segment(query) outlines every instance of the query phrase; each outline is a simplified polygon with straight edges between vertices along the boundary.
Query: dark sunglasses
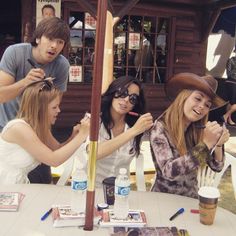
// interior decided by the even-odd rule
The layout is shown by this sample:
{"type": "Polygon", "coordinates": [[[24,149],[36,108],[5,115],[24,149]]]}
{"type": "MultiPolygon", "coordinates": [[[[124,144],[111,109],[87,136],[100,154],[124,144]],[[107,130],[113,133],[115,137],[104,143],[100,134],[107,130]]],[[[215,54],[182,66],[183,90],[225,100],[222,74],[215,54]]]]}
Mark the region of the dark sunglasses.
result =
{"type": "Polygon", "coordinates": [[[139,99],[139,95],[135,94],[136,93],[130,94],[128,92],[128,88],[119,88],[115,93],[114,97],[117,98],[126,98],[127,96],[129,97],[129,101],[132,105],[136,105],[138,103],[139,99]]]}
{"type": "Polygon", "coordinates": [[[43,83],[39,90],[40,91],[51,91],[54,87],[53,83],[51,81],[47,80],[43,80],[43,83]]]}

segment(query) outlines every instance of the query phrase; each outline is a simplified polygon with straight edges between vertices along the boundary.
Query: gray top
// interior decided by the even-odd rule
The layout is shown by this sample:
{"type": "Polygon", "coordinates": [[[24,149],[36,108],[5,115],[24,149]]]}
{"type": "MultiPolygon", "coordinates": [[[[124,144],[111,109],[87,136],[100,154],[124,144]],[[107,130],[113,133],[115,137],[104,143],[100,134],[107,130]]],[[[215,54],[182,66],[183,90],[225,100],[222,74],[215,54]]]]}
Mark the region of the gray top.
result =
{"type": "MultiPolygon", "coordinates": [[[[27,43],[19,43],[21,44],[10,45],[5,51],[1,60],[0,65],[0,70],[4,71],[14,77],[16,82],[24,78],[28,73],[32,67],[27,60],[29,58],[34,62],[37,67],[41,68],[45,71],[46,77],[55,77],[54,83],[62,92],[66,91],[67,87],[67,82],[69,74],[69,63],[67,59],[62,55],[60,55],[50,63],[43,65],[38,64],[32,57],[32,48],[31,44],[27,43]]],[[[14,119],[16,115],[19,108],[20,97],[18,96],[17,98],[6,103],[0,104],[0,132],[8,121],[14,119]]]]}

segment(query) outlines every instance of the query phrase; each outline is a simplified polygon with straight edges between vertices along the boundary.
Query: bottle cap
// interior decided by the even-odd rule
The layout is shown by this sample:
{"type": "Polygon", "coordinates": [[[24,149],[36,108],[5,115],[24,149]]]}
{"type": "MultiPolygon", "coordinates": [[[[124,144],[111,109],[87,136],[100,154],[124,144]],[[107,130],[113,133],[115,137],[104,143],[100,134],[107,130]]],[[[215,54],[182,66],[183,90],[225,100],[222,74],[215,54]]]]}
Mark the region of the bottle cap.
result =
{"type": "Polygon", "coordinates": [[[97,206],[98,211],[109,208],[109,205],[106,203],[98,203],[97,206]]]}
{"type": "Polygon", "coordinates": [[[127,173],[127,169],[123,168],[120,168],[119,173],[123,175],[127,173]]]}

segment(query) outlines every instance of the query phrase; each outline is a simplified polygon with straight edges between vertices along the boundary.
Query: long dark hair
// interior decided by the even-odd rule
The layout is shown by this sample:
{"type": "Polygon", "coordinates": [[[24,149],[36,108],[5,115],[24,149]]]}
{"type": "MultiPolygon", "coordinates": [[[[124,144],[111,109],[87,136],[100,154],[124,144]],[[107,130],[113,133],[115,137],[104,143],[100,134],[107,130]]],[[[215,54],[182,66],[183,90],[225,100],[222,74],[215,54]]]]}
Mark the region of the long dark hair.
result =
{"type": "MultiPolygon", "coordinates": [[[[118,89],[120,88],[129,87],[130,84],[136,84],[139,88],[139,99],[137,104],[133,107],[132,111],[140,114],[144,114],[146,111],[146,105],[144,93],[143,89],[141,85],[140,81],[131,76],[121,76],[113,81],[108,88],[106,92],[102,95],[101,106],[101,120],[104,125],[106,130],[110,137],[111,139],[111,129],[114,125],[114,122],[111,116],[110,110],[114,96],[118,89]]],[[[139,117],[132,116],[127,114],[125,117],[125,122],[131,127],[134,125],[138,118],[139,117]]],[[[140,151],[140,144],[141,138],[143,134],[139,134],[141,135],[136,136],[134,140],[135,144],[135,150],[138,155],[140,151]]]]}

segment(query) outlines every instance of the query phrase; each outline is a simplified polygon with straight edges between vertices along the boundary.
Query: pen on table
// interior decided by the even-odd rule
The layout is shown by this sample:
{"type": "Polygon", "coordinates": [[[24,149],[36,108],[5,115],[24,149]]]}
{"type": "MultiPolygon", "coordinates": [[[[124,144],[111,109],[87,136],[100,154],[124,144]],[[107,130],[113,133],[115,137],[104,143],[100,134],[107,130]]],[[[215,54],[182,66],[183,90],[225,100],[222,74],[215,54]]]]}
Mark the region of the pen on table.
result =
{"type": "Polygon", "coordinates": [[[41,218],[41,221],[43,221],[49,216],[52,211],[52,208],[46,212],[41,218]]]}
{"type": "Polygon", "coordinates": [[[199,214],[199,210],[197,209],[191,209],[190,212],[195,214],[199,214]]]}
{"type": "Polygon", "coordinates": [[[176,213],[169,218],[170,221],[174,220],[176,217],[184,212],[184,208],[180,208],[176,213]]]}
{"type": "Polygon", "coordinates": [[[141,116],[141,115],[135,112],[130,111],[129,113],[128,111],[128,114],[134,116],[138,117],[141,116]]]}

